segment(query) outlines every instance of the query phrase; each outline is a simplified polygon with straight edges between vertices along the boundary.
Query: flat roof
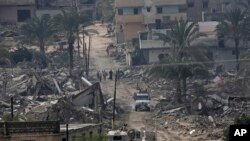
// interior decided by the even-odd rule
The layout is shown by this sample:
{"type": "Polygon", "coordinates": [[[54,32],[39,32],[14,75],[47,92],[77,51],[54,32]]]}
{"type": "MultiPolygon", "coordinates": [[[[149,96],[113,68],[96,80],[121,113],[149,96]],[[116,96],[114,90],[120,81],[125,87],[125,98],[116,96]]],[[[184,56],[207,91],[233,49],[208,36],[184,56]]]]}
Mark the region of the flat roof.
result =
{"type": "MultiPolygon", "coordinates": [[[[75,130],[84,128],[94,126],[100,125],[98,124],[88,123],[86,124],[68,124],[68,130],[70,131],[71,130],[75,130]]],[[[60,131],[62,132],[66,131],[66,124],[61,124],[60,127],[60,131]]]]}
{"type": "Polygon", "coordinates": [[[35,0],[0,0],[0,6],[16,5],[35,5],[35,3],[36,5],[35,0]]]}

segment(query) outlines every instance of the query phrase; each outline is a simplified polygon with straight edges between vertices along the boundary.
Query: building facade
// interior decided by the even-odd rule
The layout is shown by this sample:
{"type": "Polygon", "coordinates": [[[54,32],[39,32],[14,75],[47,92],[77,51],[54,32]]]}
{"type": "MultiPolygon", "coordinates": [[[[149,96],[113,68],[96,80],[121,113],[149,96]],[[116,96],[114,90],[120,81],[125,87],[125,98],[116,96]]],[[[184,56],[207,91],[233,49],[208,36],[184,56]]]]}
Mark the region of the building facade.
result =
{"type": "Polygon", "coordinates": [[[154,28],[158,29],[165,28],[169,26],[173,20],[182,18],[185,19],[187,18],[186,9],[186,0],[135,0],[137,1],[131,0],[115,0],[115,10],[116,8],[115,20],[116,26],[115,24],[117,39],[118,43],[121,42],[125,42],[130,41],[135,38],[138,38],[138,32],[141,31],[146,31],[150,28],[154,28]]]}
{"type": "Polygon", "coordinates": [[[60,125],[60,123],[56,121],[40,121],[38,122],[6,122],[0,123],[0,140],[3,141],[65,141],[67,140],[67,136],[69,140],[67,141],[74,141],[78,138],[84,137],[89,137],[99,135],[101,134],[101,125],[99,124],[68,124],[68,136],[67,133],[66,126],[67,125],[63,124],[60,125]]]}
{"type": "Polygon", "coordinates": [[[218,21],[222,19],[222,17],[223,13],[224,13],[232,8],[236,5],[236,2],[233,0],[187,0],[187,16],[189,21],[199,22],[200,21],[218,21]]]}
{"type": "Polygon", "coordinates": [[[23,22],[28,19],[29,19],[35,15],[36,7],[36,1],[34,0],[0,0],[0,22],[10,23],[23,22]]]}

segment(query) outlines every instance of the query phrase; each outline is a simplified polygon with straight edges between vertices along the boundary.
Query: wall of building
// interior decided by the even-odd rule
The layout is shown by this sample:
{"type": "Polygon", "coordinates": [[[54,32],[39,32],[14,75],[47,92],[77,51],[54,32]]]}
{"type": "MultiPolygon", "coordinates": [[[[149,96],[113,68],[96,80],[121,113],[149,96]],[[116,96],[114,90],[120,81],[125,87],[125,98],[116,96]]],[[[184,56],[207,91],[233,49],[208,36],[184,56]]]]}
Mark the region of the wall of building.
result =
{"type": "Polygon", "coordinates": [[[128,41],[134,38],[137,38],[139,30],[140,31],[148,30],[144,26],[150,24],[155,24],[156,20],[161,20],[162,23],[167,23],[176,19],[180,19],[181,18],[186,19],[187,16],[186,11],[186,0],[167,0],[169,1],[163,0],[129,0],[123,1],[125,0],[117,0],[115,1],[116,13],[116,32],[119,32],[120,26],[121,25],[123,25],[125,42],[126,41],[128,41]],[[136,14],[126,15],[120,14],[119,16],[119,10],[123,9],[127,9],[125,8],[139,8],[140,12],[136,14]],[[159,12],[158,8],[162,8],[161,12],[159,12]]]}
{"type": "Polygon", "coordinates": [[[44,15],[50,15],[51,18],[56,15],[61,14],[62,14],[62,11],[60,10],[44,10],[46,9],[42,10],[43,9],[39,10],[36,10],[36,16],[38,17],[42,17],[44,15]]]}
{"type": "Polygon", "coordinates": [[[30,10],[31,14],[31,17],[35,15],[35,13],[36,7],[34,6],[0,6],[0,22],[7,22],[16,23],[18,21],[17,16],[17,11],[20,10],[30,10]]]}
{"type": "Polygon", "coordinates": [[[94,98],[92,94],[81,94],[76,97],[78,98],[73,99],[73,104],[78,106],[79,107],[83,107],[81,106],[88,107],[92,106],[92,105],[94,101],[93,100],[94,98]]]}
{"type": "Polygon", "coordinates": [[[0,140],[3,141],[28,141],[26,140],[31,141],[61,141],[62,138],[61,137],[59,134],[55,134],[39,133],[33,133],[35,134],[29,133],[24,133],[20,134],[14,134],[8,137],[0,137],[0,140]]]}
{"type": "Polygon", "coordinates": [[[193,21],[195,22],[202,21],[202,1],[200,0],[187,0],[187,17],[189,21],[193,21]]]}
{"type": "Polygon", "coordinates": [[[139,23],[134,23],[130,22],[132,23],[117,24],[116,25],[116,29],[119,29],[121,24],[123,27],[123,36],[125,41],[129,41],[133,39],[134,38],[138,38],[138,33],[139,31],[143,31],[145,28],[143,24],[138,22],[139,23]]]}
{"type": "Polygon", "coordinates": [[[162,54],[167,54],[169,53],[169,49],[144,49],[146,50],[141,50],[143,51],[143,55],[146,60],[147,63],[150,64],[159,62],[159,55],[162,54]]]}

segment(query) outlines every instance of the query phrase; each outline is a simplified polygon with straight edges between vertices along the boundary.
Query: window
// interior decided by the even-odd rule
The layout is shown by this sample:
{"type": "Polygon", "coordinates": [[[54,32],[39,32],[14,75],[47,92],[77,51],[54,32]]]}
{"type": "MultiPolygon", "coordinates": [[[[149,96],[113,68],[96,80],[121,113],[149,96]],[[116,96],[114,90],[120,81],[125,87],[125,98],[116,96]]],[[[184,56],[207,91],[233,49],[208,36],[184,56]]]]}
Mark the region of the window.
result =
{"type": "Polygon", "coordinates": [[[118,15],[123,15],[123,9],[118,9],[118,15]]]}
{"type": "Polygon", "coordinates": [[[138,15],[142,13],[142,9],[138,7],[134,8],[124,8],[118,9],[118,15],[138,15]]]}
{"type": "Polygon", "coordinates": [[[179,5],[179,13],[182,13],[187,11],[187,9],[185,5],[181,5],[180,7],[179,5]]]}
{"type": "Polygon", "coordinates": [[[151,7],[148,7],[146,8],[148,13],[149,12],[151,11],[151,7]]]}
{"type": "Polygon", "coordinates": [[[139,9],[138,8],[134,8],[134,15],[138,15],[139,13],[139,9]]]}
{"type": "Polygon", "coordinates": [[[157,12],[158,14],[162,13],[162,7],[157,7],[157,12]]]}
{"type": "Polygon", "coordinates": [[[187,2],[188,9],[189,8],[193,8],[194,6],[194,2],[192,1],[191,1],[187,2]]]}
{"type": "Polygon", "coordinates": [[[62,141],[66,141],[66,138],[62,138],[62,141]]]}
{"type": "Polygon", "coordinates": [[[31,14],[30,10],[17,10],[17,16],[18,20],[17,18],[18,22],[23,22],[31,18],[31,14]]]}
{"type": "Polygon", "coordinates": [[[209,1],[207,0],[203,0],[202,3],[203,9],[207,9],[208,7],[208,5],[209,1]]]}
{"type": "Polygon", "coordinates": [[[133,9],[135,8],[123,8],[123,15],[134,15],[135,10],[133,9]]]}

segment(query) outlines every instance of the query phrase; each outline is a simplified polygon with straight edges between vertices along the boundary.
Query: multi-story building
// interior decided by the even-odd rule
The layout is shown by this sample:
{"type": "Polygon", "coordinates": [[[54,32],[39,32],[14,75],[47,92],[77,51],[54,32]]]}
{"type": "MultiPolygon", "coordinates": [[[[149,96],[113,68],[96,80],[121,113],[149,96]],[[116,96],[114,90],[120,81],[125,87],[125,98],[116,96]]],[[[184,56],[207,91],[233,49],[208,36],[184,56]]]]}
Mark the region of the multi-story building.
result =
{"type": "Polygon", "coordinates": [[[14,23],[18,22],[22,22],[30,18],[35,15],[34,14],[36,9],[36,1],[34,0],[0,0],[0,22],[14,23]]]}
{"type": "Polygon", "coordinates": [[[196,21],[194,22],[203,21],[217,21],[221,20],[222,16],[223,13],[227,11],[235,5],[235,1],[233,0],[187,0],[187,16],[189,21],[196,21]]]}
{"type": "Polygon", "coordinates": [[[119,43],[123,42],[130,41],[135,38],[138,38],[138,32],[141,31],[147,30],[153,28],[159,29],[168,27],[171,23],[173,20],[182,18],[185,19],[187,18],[186,9],[186,0],[135,0],[137,1],[131,0],[115,0],[116,15],[115,15],[117,42],[119,43]]]}
{"type": "Polygon", "coordinates": [[[67,10],[67,9],[71,9],[73,7],[80,12],[84,13],[88,15],[94,20],[96,17],[96,0],[52,0],[54,1],[46,0],[39,0],[37,1],[38,9],[36,12],[36,14],[39,18],[40,17],[44,15],[49,15],[52,17],[55,15],[60,14],[62,9],[67,10]]]}

